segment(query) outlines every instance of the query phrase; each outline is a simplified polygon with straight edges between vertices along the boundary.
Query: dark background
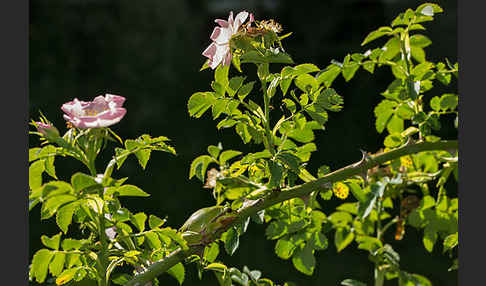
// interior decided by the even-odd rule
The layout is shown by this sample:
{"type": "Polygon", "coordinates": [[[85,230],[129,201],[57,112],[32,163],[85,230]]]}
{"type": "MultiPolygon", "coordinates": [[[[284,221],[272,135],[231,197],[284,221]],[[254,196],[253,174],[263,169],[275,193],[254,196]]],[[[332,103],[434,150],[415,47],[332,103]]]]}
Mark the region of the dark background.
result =
{"type": "MultiPolygon", "coordinates": [[[[360,48],[360,43],[369,32],[380,26],[389,25],[392,19],[407,8],[415,8],[424,1],[377,0],[373,1],[346,0],[326,1],[202,1],[160,0],[131,1],[83,0],[30,1],[29,51],[30,116],[36,119],[41,111],[64,133],[65,127],[60,106],[76,97],[81,100],[90,100],[99,94],[112,93],[126,97],[127,116],[112,128],[123,138],[134,138],[144,133],[168,136],[178,152],[177,156],[154,152],[145,172],[141,169],[134,158],[129,159],[115,177],[129,176],[129,183],[137,185],[151,194],[150,198],[126,199],[122,202],[134,212],[142,211],[162,217],[168,216],[168,225],[177,229],[194,210],[214,204],[210,194],[197,179],[188,180],[190,161],[205,152],[208,145],[222,142],[224,149],[253,150],[255,146],[244,145],[233,129],[218,131],[208,114],[197,120],[189,117],[186,106],[188,98],[195,92],[209,90],[212,73],[208,70],[198,72],[205,58],[200,54],[210,43],[209,36],[215,24],[213,18],[227,18],[228,12],[246,10],[254,13],[257,19],[273,18],[283,25],[284,31],[294,33],[282,43],[296,63],[313,63],[323,69],[334,59],[341,61],[347,53],[360,52],[376,47],[381,41],[360,48]]],[[[345,107],[341,113],[331,113],[326,131],[315,134],[318,151],[312,155],[309,169],[312,173],[322,164],[330,165],[333,170],[360,159],[359,148],[374,152],[379,148],[383,139],[374,129],[373,108],[381,99],[380,94],[392,80],[389,69],[376,69],[374,76],[361,69],[349,84],[340,77],[334,83],[335,89],[345,98],[345,107]]],[[[251,224],[247,233],[240,238],[240,247],[232,258],[221,252],[220,256],[227,265],[261,270],[264,276],[278,282],[293,281],[300,285],[338,285],[343,279],[350,278],[372,283],[373,269],[365,251],[356,250],[354,243],[337,255],[331,236],[330,247],[318,253],[315,274],[310,278],[294,269],[290,260],[279,259],[273,252],[275,242],[264,239],[264,226],[251,224]]],[[[389,240],[400,255],[403,270],[424,275],[436,285],[457,285],[457,272],[446,272],[452,261],[441,253],[442,248],[439,243],[432,254],[427,253],[421,242],[422,233],[408,227],[406,237],[400,242],[389,240]]],[[[436,20],[425,24],[433,45],[426,49],[428,59],[434,61],[447,57],[452,63],[457,61],[457,1],[438,1],[446,13],[437,15],[436,20]]],[[[59,231],[53,220],[40,221],[37,206],[30,214],[30,257],[41,247],[40,234],[54,235],[59,231]]],[[[205,274],[202,281],[198,280],[194,264],[186,267],[186,285],[217,285],[213,274],[205,274]]],[[[83,166],[57,158],[57,172],[60,178],[68,180],[71,174],[83,166]]],[[[178,285],[172,277],[165,275],[160,277],[162,285],[178,285]]],[[[103,156],[96,165],[101,170],[105,163],[103,156]]],[[[31,147],[37,145],[37,139],[30,137],[31,147]]],[[[446,128],[444,135],[458,136],[446,128]]],[[[440,85],[430,96],[441,91],[440,85]]],[[[332,210],[324,206],[326,214],[332,210]]]]}

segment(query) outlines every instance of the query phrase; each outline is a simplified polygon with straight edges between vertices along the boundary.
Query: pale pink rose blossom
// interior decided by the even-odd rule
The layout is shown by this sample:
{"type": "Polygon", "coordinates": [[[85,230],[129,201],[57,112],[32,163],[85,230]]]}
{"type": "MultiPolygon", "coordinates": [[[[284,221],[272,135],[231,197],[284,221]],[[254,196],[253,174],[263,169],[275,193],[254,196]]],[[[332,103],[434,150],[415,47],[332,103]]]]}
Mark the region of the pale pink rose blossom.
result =
{"type": "Polygon", "coordinates": [[[63,104],[61,108],[64,112],[64,119],[72,123],[75,127],[82,128],[94,128],[107,127],[117,123],[123,118],[126,113],[126,109],[122,107],[125,100],[125,98],[121,96],[109,94],[104,95],[106,96],[98,96],[92,101],[87,102],[78,100],[77,98],[70,102],[63,104]]]}
{"type": "MultiPolygon", "coordinates": [[[[213,70],[221,63],[225,66],[230,64],[232,58],[229,41],[230,41],[231,37],[237,33],[240,26],[245,22],[249,15],[249,13],[245,11],[239,12],[233,20],[233,13],[231,10],[228,20],[215,19],[215,21],[220,27],[215,27],[210,37],[213,42],[210,44],[202,54],[209,59],[209,65],[213,70]]],[[[253,21],[253,14],[250,14],[250,21],[253,21]]]]}

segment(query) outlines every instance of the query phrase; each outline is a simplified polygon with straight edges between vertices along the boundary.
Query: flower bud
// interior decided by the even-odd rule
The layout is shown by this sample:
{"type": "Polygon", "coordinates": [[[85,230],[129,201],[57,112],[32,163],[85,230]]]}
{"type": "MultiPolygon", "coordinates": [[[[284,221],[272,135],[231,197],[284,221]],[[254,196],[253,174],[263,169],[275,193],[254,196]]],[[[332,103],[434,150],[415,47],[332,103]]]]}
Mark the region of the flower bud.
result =
{"type": "Polygon", "coordinates": [[[37,131],[43,135],[46,139],[60,137],[59,132],[57,128],[49,124],[48,124],[41,122],[36,122],[35,125],[37,129],[37,131]]]}

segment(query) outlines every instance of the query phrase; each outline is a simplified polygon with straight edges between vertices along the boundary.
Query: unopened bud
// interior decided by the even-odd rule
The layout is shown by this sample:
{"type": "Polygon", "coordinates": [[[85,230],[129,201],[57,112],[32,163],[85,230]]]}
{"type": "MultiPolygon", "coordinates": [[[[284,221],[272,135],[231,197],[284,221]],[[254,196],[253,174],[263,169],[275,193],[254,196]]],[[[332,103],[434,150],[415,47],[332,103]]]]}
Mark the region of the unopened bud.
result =
{"type": "Polygon", "coordinates": [[[51,138],[60,137],[59,132],[56,127],[52,126],[52,125],[40,122],[36,122],[36,127],[38,132],[42,134],[47,139],[51,138]]]}

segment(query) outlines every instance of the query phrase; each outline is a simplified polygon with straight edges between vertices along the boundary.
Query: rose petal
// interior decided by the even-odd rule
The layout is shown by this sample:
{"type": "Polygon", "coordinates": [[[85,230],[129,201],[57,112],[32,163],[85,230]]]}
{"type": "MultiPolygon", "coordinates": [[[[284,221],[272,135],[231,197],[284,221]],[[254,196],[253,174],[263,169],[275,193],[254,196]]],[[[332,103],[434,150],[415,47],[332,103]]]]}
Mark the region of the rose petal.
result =
{"type": "Polygon", "coordinates": [[[223,60],[226,56],[226,54],[230,52],[230,50],[229,45],[215,45],[216,47],[216,52],[213,58],[212,62],[210,66],[213,69],[215,69],[223,60]]]}
{"type": "Polygon", "coordinates": [[[226,66],[230,65],[232,58],[231,52],[226,53],[226,56],[224,57],[222,65],[223,64],[225,66],[226,66]]]}
{"type": "Polygon", "coordinates": [[[117,107],[121,107],[125,101],[126,99],[125,97],[117,95],[110,94],[106,94],[105,96],[105,100],[109,102],[115,102],[117,107]]]}
{"type": "Polygon", "coordinates": [[[202,54],[203,55],[211,60],[212,60],[216,52],[217,48],[215,43],[213,43],[207,47],[202,54]]]}
{"type": "Polygon", "coordinates": [[[221,32],[221,27],[215,27],[213,30],[212,35],[211,33],[210,39],[214,41],[216,39],[217,39],[221,32]]]}
{"type": "Polygon", "coordinates": [[[230,11],[230,13],[228,19],[229,26],[230,26],[232,27],[234,23],[233,15],[233,11],[230,11]]]}
{"type": "Polygon", "coordinates": [[[232,30],[229,28],[222,28],[218,27],[213,31],[213,35],[215,32],[217,28],[218,30],[218,31],[215,37],[211,36],[211,39],[216,43],[220,45],[228,43],[232,35],[232,30]]]}
{"type": "Polygon", "coordinates": [[[238,29],[241,25],[241,24],[245,22],[249,14],[247,11],[243,11],[239,13],[238,13],[235,19],[233,26],[233,31],[236,33],[238,29]]]}
{"type": "Polygon", "coordinates": [[[228,21],[220,19],[217,19],[214,21],[222,27],[225,28],[227,28],[229,25],[228,21]]]}

